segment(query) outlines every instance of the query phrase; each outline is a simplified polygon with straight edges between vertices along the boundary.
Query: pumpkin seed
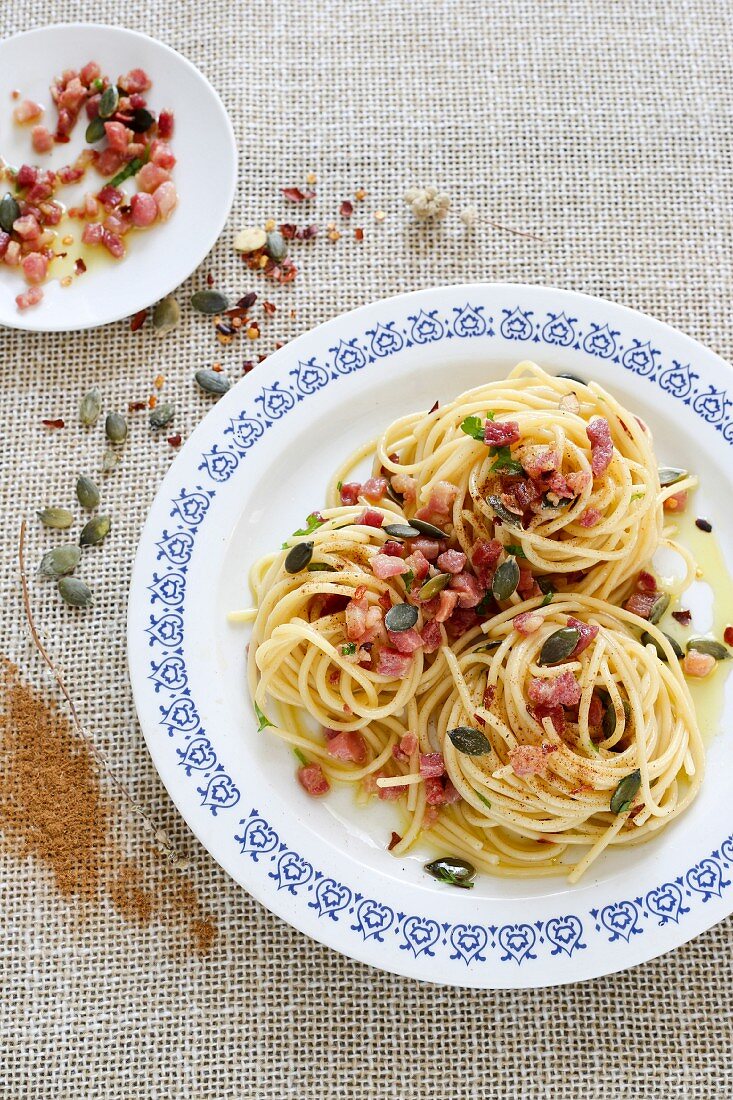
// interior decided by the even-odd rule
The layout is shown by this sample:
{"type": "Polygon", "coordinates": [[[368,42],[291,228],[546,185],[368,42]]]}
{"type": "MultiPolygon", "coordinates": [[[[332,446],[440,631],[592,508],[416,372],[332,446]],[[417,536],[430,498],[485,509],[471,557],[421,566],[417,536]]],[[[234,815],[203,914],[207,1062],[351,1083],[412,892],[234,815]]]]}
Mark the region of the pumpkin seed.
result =
{"type": "Polygon", "coordinates": [[[287,573],[295,574],[306,568],[312,559],[314,544],[312,541],[297,543],[289,552],[286,557],[284,563],[284,567],[287,573]]]}
{"type": "Polygon", "coordinates": [[[288,245],[284,237],[277,229],[267,234],[265,249],[267,253],[273,261],[278,262],[284,259],[288,251],[288,245]]]}
{"type": "Polygon", "coordinates": [[[383,526],[384,532],[394,538],[403,539],[409,539],[418,537],[421,532],[410,524],[401,524],[397,523],[383,526]]]}
{"type": "Polygon", "coordinates": [[[79,414],[82,425],[89,427],[93,425],[99,417],[101,410],[101,394],[97,388],[92,388],[81,400],[79,410],[79,414]]]}
{"type": "Polygon", "coordinates": [[[474,885],[473,879],[476,875],[476,869],[470,862],[456,857],[441,857],[426,864],[425,869],[431,876],[444,883],[466,889],[471,889],[474,885]]]}
{"type": "Polygon", "coordinates": [[[390,631],[397,632],[402,632],[410,629],[415,626],[418,619],[418,609],[413,605],[406,603],[402,603],[392,606],[386,615],[384,620],[386,628],[390,631]]]}
{"type": "Polygon", "coordinates": [[[670,596],[666,593],[660,595],[653,604],[649,615],[649,622],[656,624],[659,622],[666,611],[670,603],[670,596]]]}
{"type": "Polygon", "coordinates": [[[156,303],[153,312],[153,326],[159,337],[166,335],[178,326],[180,319],[180,307],[176,299],[170,295],[156,303]]]}
{"type": "Polygon", "coordinates": [[[141,134],[146,132],[153,124],[155,120],[152,114],[146,108],[135,108],[132,113],[132,118],[126,121],[125,125],[135,133],[141,134]]]}
{"type": "MultiPolygon", "coordinates": [[[[644,646],[651,644],[655,647],[658,656],[660,660],[667,662],[668,658],[662,646],[651,633],[644,631],[641,635],[640,641],[644,646]]],[[[676,640],[668,634],[661,632],[670,644],[675,655],[678,659],[682,659],[684,655],[680,646],[676,640]]]]}
{"type": "Polygon", "coordinates": [[[191,297],[190,304],[195,310],[204,314],[211,315],[221,313],[228,308],[229,302],[225,295],[218,291],[211,289],[206,289],[195,292],[191,297]]]}
{"type": "Polygon", "coordinates": [[[439,573],[426,582],[420,589],[418,595],[421,600],[429,600],[445,588],[449,583],[451,578],[451,574],[439,573]]]}
{"type": "Polygon", "coordinates": [[[320,572],[318,571],[334,572],[338,571],[336,567],[328,563],[320,562],[312,562],[308,564],[307,569],[310,572],[320,572]]]}
{"type": "Polygon", "coordinates": [[[688,475],[688,471],[682,468],[666,467],[661,467],[658,472],[661,487],[665,487],[674,484],[688,475]]]}
{"type": "Polygon", "coordinates": [[[714,657],[716,661],[730,659],[733,655],[724,645],[713,639],[702,637],[693,637],[687,641],[686,646],[688,654],[692,650],[714,657]]]}
{"type": "Polygon", "coordinates": [[[584,379],[571,373],[566,372],[564,373],[559,373],[556,377],[565,379],[573,381],[578,383],[582,385],[587,385],[584,379]]]}
{"type": "Polygon", "coordinates": [[[108,119],[116,112],[119,104],[119,93],[116,85],[110,84],[101,95],[98,106],[98,117],[103,120],[108,119]]]}
{"type": "Polygon", "coordinates": [[[398,505],[401,509],[404,505],[404,496],[393,489],[388,479],[386,493],[388,498],[398,505]]]}
{"type": "Polygon", "coordinates": [[[413,518],[409,520],[409,524],[425,537],[438,540],[442,540],[447,538],[446,533],[434,525],[419,519],[413,518]]]}
{"type": "Polygon", "coordinates": [[[65,544],[56,547],[46,553],[41,560],[38,571],[41,576],[57,578],[73,572],[81,558],[81,551],[79,547],[73,544],[65,544]]]}
{"type": "Polygon", "coordinates": [[[501,564],[496,570],[492,583],[492,594],[497,601],[507,600],[516,590],[520,577],[520,570],[515,558],[511,557],[501,564]]]}
{"type": "Polygon", "coordinates": [[[128,433],[128,425],[126,419],[122,414],[115,412],[110,412],[107,416],[105,422],[105,432],[109,441],[114,444],[122,444],[126,440],[128,433]]]}
{"type": "Polygon", "coordinates": [[[60,578],[57,585],[59,593],[66,603],[75,607],[88,607],[93,601],[92,592],[84,582],[77,578],[66,576],[60,578]]]}
{"type": "Polygon", "coordinates": [[[98,489],[94,482],[88,477],[84,475],[80,475],[77,481],[76,488],[76,492],[77,498],[82,507],[90,511],[95,509],[99,506],[100,500],[100,494],[98,489]]]}
{"type": "MultiPolygon", "coordinates": [[[[601,729],[605,738],[612,736],[616,729],[617,723],[617,716],[609,692],[604,689],[596,689],[606,709],[603,716],[601,729]]],[[[630,705],[627,700],[622,699],[622,705],[624,712],[626,723],[628,723],[630,717],[631,711],[630,705]]]]}
{"type": "Polygon", "coordinates": [[[151,428],[156,429],[162,428],[168,425],[172,420],[175,414],[174,406],[170,404],[164,403],[156,406],[149,414],[149,421],[151,428]]]}
{"type": "Polygon", "coordinates": [[[98,515],[89,520],[82,530],[79,541],[81,546],[89,546],[98,544],[106,537],[110,530],[111,526],[111,518],[107,515],[98,515]]]}
{"type": "Polygon", "coordinates": [[[487,502],[502,522],[512,526],[516,526],[521,525],[521,516],[510,511],[497,495],[491,495],[487,498],[487,502]]]}
{"type": "Polygon", "coordinates": [[[17,201],[12,194],[7,192],[0,201],[0,228],[7,233],[12,233],[14,222],[21,217],[20,207],[17,201]]]}
{"type": "Polygon", "coordinates": [[[69,528],[73,524],[74,517],[72,512],[64,508],[48,507],[37,512],[38,517],[44,526],[54,529],[64,530],[69,528]]]}
{"type": "Polygon", "coordinates": [[[610,808],[613,813],[618,814],[625,812],[630,809],[635,796],[641,785],[641,779],[640,770],[636,769],[620,781],[612,795],[610,802],[610,808]]]}
{"type": "Polygon", "coordinates": [[[222,372],[217,372],[210,369],[200,369],[195,374],[195,379],[200,388],[208,394],[221,395],[225,393],[229,390],[231,383],[227,376],[222,372]]]}
{"type": "Polygon", "coordinates": [[[480,756],[491,752],[491,744],[482,732],[472,727],[462,726],[448,731],[448,735],[455,748],[466,755],[475,756],[480,756]]]}
{"type": "Polygon", "coordinates": [[[87,144],[94,144],[103,138],[106,134],[104,123],[104,119],[98,115],[87,124],[85,135],[85,140],[87,144]]]}
{"type": "Polygon", "coordinates": [[[554,665],[566,660],[574,651],[580,639],[580,631],[573,627],[563,627],[555,631],[547,638],[542,647],[537,664],[541,666],[554,665]]]}
{"type": "Polygon", "coordinates": [[[111,472],[119,464],[121,457],[120,452],[109,447],[105,452],[102,461],[102,472],[106,474],[111,472]]]}

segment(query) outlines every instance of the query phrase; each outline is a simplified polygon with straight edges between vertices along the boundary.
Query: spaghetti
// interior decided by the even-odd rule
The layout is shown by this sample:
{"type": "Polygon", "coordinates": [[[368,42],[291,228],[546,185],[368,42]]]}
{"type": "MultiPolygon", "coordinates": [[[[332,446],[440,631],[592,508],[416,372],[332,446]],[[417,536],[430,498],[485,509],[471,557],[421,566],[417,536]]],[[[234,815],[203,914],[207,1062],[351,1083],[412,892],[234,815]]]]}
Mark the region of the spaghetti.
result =
{"type": "MultiPolygon", "coordinates": [[[[574,882],[607,847],[640,843],[683,812],[699,790],[705,758],[678,645],[656,625],[671,603],[648,568],[651,556],[666,542],[662,509],[683,501],[696,480],[681,470],[659,477],[649,429],[596,384],[551,377],[534,364],[522,363],[505,380],[476,388],[442,408],[402,418],[348,459],[327,490],[328,507],[251,570],[256,605],[248,668],[249,686],[262,726],[291,744],[301,763],[297,777],[310,795],[324,795],[333,781],[353,783],[361,800],[374,796],[401,803],[406,827],[389,845],[396,854],[406,853],[424,835],[467,867],[510,876],[567,874],[574,882]],[[372,474],[365,482],[347,481],[359,463],[372,458],[372,474]]],[[[688,581],[695,563],[683,552],[688,581]]],[[[455,875],[442,880],[469,886],[455,875]]]]}

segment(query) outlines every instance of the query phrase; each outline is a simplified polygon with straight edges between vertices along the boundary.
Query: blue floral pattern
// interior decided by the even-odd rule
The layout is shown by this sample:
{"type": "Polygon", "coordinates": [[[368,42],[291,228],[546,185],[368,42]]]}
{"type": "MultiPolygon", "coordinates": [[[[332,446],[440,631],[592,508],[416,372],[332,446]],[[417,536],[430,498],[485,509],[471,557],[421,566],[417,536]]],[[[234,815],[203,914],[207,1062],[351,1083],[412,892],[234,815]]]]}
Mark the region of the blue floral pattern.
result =
{"type": "MultiPolygon", "coordinates": [[[[519,302],[494,318],[485,306],[468,301],[447,315],[438,309],[422,310],[400,319],[385,318],[362,334],[344,333],[322,360],[298,361],[286,380],[263,386],[250,408],[229,419],[224,445],[215,445],[199,459],[199,484],[181,488],[170,502],[170,524],[161,531],[157,546],[157,566],[147,582],[151,612],[144,639],[151,650],[148,678],[159,701],[159,728],[174,741],[177,764],[194,785],[202,805],[215,817],[241,805],[242,795],[203,727],[190,691],[185,658],[185,606],[188,566],[218,487],[236,474],[251,448],[297,404],[369,363],[386,360],[402,349],[454,338],[528,342],[575,350],[620,364],[628,373],[658,385],[664,393],[689,405],[696,415],[722,432],[724,439],[733,442],[733,398],[725,390],[703,383],[691,364],[664,360],[662,351],[640,338],[623,334],[601,318],[584,320],[561,311],[541,315],[519,302]]],[[[547,920],[499,925],[470,922],[440,923],[428,915],[398,912],[382,898],[369,898],[316,868],[253,807],[239,821],[233,836],[242,856],[261,869],[276,890],[292,897],[294,906],[303,898],[309,912],[319,921],[343,923],[362,943],[383,943],[392,936],[401,951],[416,959],[443,956],[463,968],[497,965],[526,968],[538,959],[556,959],[560,966],[586,949],[593,936],[609,945],[627,945],[650,928],[682,923],[693,909],[720,897],[731,885],[733,834],[673,881],[661,882],[642,897],[621,899],[584,913],[560,913],[547,920]]]]}

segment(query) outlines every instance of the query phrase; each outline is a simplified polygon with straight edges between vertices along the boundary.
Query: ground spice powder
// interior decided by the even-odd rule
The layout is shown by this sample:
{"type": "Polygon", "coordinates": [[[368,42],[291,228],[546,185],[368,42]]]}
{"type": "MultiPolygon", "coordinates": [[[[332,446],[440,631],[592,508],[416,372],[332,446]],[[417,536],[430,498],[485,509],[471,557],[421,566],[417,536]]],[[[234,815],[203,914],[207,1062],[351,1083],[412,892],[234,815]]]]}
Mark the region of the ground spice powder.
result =
{"type": "Polygon", "coordinates": [[[116,850],[110,831],[111,807],[104,802],[94,753],[55,703],[41,696],[21,680],[17,667],[0,657],[0,674],[3,680],[2,703],[0,710],[0,833],[20,857],[31,857],[51,871],[58,891],[64,898],[101,902],[106,895],[117,913],[131,925],[145,926],[156,917],[172,929],[184,927],[198,954],[208,954],[218,933],[213,919],[202,912],[195,885],[163,865],[147,874],[116,850]]]}

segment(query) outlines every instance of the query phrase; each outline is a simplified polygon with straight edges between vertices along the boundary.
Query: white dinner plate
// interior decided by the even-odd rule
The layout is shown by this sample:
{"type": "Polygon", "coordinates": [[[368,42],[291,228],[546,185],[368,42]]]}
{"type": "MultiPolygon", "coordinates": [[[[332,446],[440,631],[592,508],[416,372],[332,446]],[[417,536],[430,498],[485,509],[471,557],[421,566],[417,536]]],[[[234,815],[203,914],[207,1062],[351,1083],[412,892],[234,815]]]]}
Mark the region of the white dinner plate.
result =
{"type": "Polygon", "coordinates": [[[387,803],[357,809],[348,790],[312,801],[296,783],[294,758],[285,743],[258,730],[245,683],[246,627],[227,624],[228,611],[250,605],[246,573],[256,557],[278,546],[323,500],[327,478],[342,457],[407,411],[449,400],[470,386],[502,377],[518,361],[531,357],[550,372],[569,371],[604,384],[651,425],[660,461],[690,468],[701,476],[694,510],[711,518],[723,549],[732,546],[733,386],[729,367],[711,351],[657,320],[607,302],[561,290],[527,286],[478,284],[428,290],[384,300],[336,318],[288,344],[223,397],[190,438],[164,480],[145,525],[135,563],[129,603],[129,661],[137,709],[153,760],[174,801],[202,843],[230,874],[268,908],[316,940],[371,965],[426,981],[478,987],[531,987],[583,980],[638,964],[681,944],[733,911],[733,804],[729,795],[733,734],[733,693],[727,692],[721,731],[711,742],[702,793],[687,812],[647,845],[609,850],[574,887],[559,879],[512,880],[480,876],[473,891],[459,891],[428,878],[419,858],[394,859],[384,848],[392,826],[387,803]]]}
{"type": "MultiPolygon", "coordinates": [[[[12,90],[45,106],[43,124],[53,128],[56,116],[48,88],[52,78],[66,68],[80,69],[88,60],[98,61],[103,73],[114,79],[136,67],[144,68],[153,82],[147,98],[152,110],[173,109],[176,127],[170,143],[177,160],[172,175],[180,199],[169,221],[127,236],[128,254],[123,260],[98,263],[64,289],[56,279],[44,283],[44,300],[38,305],[19,312],[14,298],[27,287],[21,273],[0,262],[0,325],[34,331],[69,331],[99,326],[133,314],[159,300],[180,285],[203,260],[220,235],[232,204],[236,179],[237,155],[232,126],[220,99],[205,77],[179,53],[146,35],[117,27],[81,23],[50,26],[24,33],[0,43],[0,157],[12,166],[28,163],[54,169],[72,163],[85,144],[86,115],[83,109],[68,144],[56,145],[51,154],[39,156],[31,150],[30,127],[14,124],[12,90]]],[[[67,206],[74,205],[86,191],[97,192],[106,181],[92,167],[78,184],[60,188],[57,198],[67,206]]],[[[124,188],[134,191],[131,181],[124,188]]]]}

